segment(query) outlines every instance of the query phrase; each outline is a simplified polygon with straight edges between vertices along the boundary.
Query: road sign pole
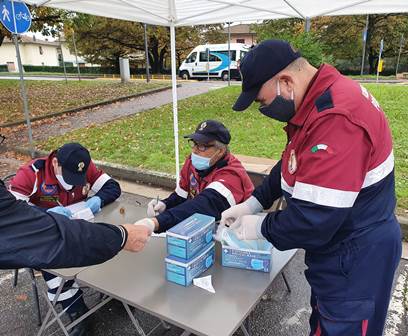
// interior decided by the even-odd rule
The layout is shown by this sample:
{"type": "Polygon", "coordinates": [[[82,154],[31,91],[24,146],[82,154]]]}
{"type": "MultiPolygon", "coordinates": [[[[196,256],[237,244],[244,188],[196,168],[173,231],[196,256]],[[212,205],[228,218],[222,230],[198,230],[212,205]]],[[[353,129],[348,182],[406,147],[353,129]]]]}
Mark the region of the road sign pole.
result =
{"type": "Polygon", "coordinates": [[[400,60],[401,52],[402,52],[402,48],[404,40],[404,36],[402,33],[400,40],[399,52],[397,60],[396,69],[396,76],[397,78],[399,64],[400,60]]]}
{"type": "Polygon", "coordinates": [[[378,83],[379,79],[379,69],[382,55],[384,42],[382,38],[380,44],[380,49],[379,54],[377,68],[377,74],[376,83],[378,83]]]}
{"type": "Polygon", "coordinates": [[[61,54],[61,59],[63,67],[65,80],[65,81],[67,85],[67,76],[65,63],[64,59],[63,50],[61,39],[61,35],[59,33],[59,38],[61,54]]]}
{"type": "Polygon", "coordinates": [[[230,80],[231,68],[230,70],[231,58],[230,41],[231,37],[230,30],[230,22],[228,22],[228,61],[228,86],[230,86],[231,85],[230,80]]]}
{"type": "Polygon", "coordinates": [[[147,24],[145,23],[143,23],[144,31],[144,41],[145,55],[146,73],[146,81],[148,84],[150,80],[149,63],[148,45],[147,36],[147,24]]]}
{"type": "Polygon", "coordinates": [[[368,29],[369,19],[369,15],[367,15],[366,20],[366,24],[363,33],[363,45],[362,56],[362,60],[361,67],[360,76],[363,76],[364,70],[365,56],[366,48],[366,44],[368,29]]]}
{"type": "Polygon", "coordinates": [[[78,78],[79,82],[81,80],[81,76],[78,60],[76,44],[75,36],[75,32],[73,30],[72,40],[73,38],[73,43],[75,54],[76,63],[77,63],[78,78]]]}
{"type": "Polygon", "coordinates": [[[23,68],[20,55],[18,42],[17,38],[17,34],[13,34],[13,40],[15,45],[16,51],[17,60],[18,64],[20,80],[20,91],[23,102],[24,115],[25,115],[28,130],[29,142],[29,147],[30,153],[32,158],[34,158],[34,150],[32,133],[31,124],[29,113],[28,101],[26,91],[24,80],[23,72],[23,68]]]}

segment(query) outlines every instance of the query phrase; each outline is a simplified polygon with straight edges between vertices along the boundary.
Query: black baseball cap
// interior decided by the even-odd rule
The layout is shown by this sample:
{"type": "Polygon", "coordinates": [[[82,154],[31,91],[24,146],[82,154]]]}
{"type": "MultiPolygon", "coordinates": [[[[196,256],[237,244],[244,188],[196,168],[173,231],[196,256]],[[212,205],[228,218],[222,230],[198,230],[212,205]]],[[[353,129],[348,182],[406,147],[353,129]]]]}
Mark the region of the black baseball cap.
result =
{"type": "Polygon", "coordinates": [[[78,186],[86,185],[86,173],[90,163],[91,159],[89,151],[79,143],[67,143],[58,149],[56,154],[59,164],[62,168],[62,175],[64,179],[67,183],[71,185],[78,186]]]}
{"type": "Polygon", "coordinates": [[[242,92],[233,106],[233,110],[238,111],[242,111],[249,107],[256,98],[263,84],[285,68],[291,63],[301,56],[300,52],[295,51],[291,45],[287,42],[282,40],[267,40],[262,42],[249,51],[241,61],[240,66],[240,70],[242,77],[242,92]]]}
{"type": "Polygon", "coordinates": [[[225,144],[229,144],[231,137],[229,130],[220,122],[215,120],[205,120],[198,125],[194,133],[184,136],[184,138],[188,138],[193,140],[198,143],[202,143],[205,144],[215,140],[217,140],[225,144]]]}

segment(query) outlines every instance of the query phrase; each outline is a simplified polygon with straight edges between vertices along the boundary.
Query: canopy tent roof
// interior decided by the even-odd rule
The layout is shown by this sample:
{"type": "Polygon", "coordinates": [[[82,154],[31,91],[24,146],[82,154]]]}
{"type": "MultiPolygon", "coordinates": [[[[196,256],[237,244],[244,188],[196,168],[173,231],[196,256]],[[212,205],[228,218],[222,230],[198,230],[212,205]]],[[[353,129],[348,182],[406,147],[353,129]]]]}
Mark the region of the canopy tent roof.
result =
{"type": "Polygon", "coordinates": [[[173,111],[173,121],[176,165],[176,180],[177,186],[179,181],[178,119],[176,76],[175,27],[215,23],[220,23],[253,20],[272,19],[295,17],[306,19],[318,16],[339,15],[373,14],[380,13],[408,13],[408,0],[23,0],[28,4],[40,6],[46,6],[100,16],[164,26],[170,26],[173,111]]]}
{"type": "Polygon", "coordinates": [[[168,26],[172,23],[176,26],[181,26],[229,22],[296,17],[305,19],[319,16],[394,13],[401,13],[408,12],[408,0],[282,0],[104,0],[24,0],[26,3],[39,6],[43,5],[73,11],[114,18],[151,24],[168,26]]]}

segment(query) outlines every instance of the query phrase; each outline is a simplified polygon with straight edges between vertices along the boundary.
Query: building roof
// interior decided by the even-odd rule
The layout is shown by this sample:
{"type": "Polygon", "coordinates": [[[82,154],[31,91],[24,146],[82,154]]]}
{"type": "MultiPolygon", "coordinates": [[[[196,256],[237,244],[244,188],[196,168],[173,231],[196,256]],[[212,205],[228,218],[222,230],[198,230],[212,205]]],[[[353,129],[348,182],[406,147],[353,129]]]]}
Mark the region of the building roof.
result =
{"type": "MultiPolygon", "coordinates": [[[[256,32],[255,31],[251,29],[251,25],[249,24],[237,24],[239,25],[230,26],[230,33],[233,34],[256,34],[256,32]]],[[[225,29],[224,27],[223,33],[228,33],[228,27],[226,27],[225,29]]]]}
{"type": "MultiPolygon", "coordinates": [[[[29,44],[46,45],[59,47],[60,43],[59,41],[49,41],[36,38],[32,36],[22,35],[20,37],[20,43],[25,44],[29,44]]],[[[13,42],[10,38],[6,37],[3,42],[4,43],[13,43],[13,42]]]]}

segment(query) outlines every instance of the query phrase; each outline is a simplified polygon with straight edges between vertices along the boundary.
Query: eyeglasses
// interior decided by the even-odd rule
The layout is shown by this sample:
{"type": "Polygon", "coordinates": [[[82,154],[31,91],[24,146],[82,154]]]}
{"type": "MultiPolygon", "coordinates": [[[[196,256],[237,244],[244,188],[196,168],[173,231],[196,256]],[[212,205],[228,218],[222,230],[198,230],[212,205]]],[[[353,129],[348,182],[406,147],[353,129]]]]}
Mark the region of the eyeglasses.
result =
{"type": "Polygon", "coordinates": [[[194,147],[200,152],[204,152],[208,150],[210,148],[216,146],[213,144],[199,144],[194,141],[195,140],[189,139],[188,142],[191,148],[195,148],[194,147]]]}

